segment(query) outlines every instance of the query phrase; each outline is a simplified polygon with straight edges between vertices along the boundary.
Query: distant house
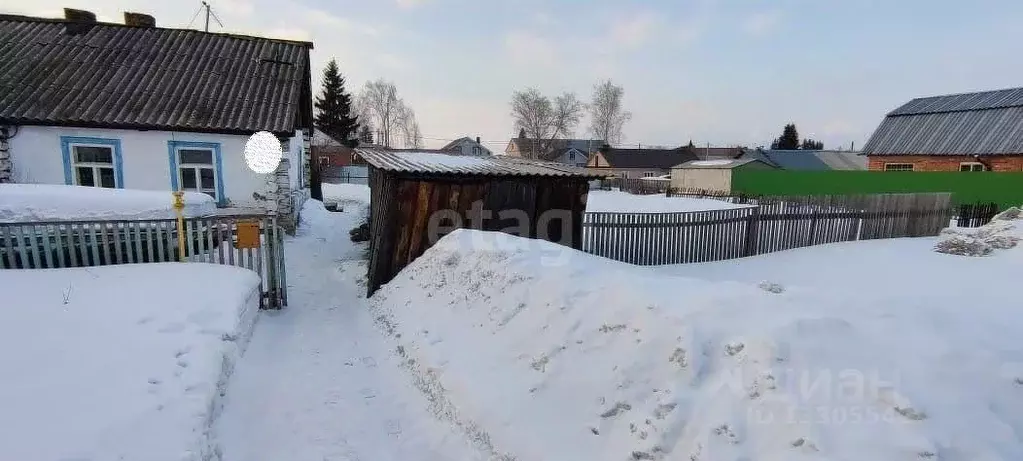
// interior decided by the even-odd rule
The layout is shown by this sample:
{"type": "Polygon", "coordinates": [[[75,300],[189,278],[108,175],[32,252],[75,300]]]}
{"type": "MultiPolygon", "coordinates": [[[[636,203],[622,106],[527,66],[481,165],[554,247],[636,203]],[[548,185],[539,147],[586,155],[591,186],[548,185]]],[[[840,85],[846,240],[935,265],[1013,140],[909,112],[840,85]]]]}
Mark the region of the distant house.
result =
{"type": "Polygon", "coordinates": [[[914,99],[889,113],[864,146],[863,153],[869,160],[869,170],[882,171],[1023,171],[1023,87],[1001,90],[927,97],[914,99]]]}
{"type": "MultiPolygon", "coordinates": [[[[590,156],[606,144],[604,140],[586,139],[555,139],[549,142],[548,150],[537,154],[539,160],[549,161],[578,166],[585,166],[590,156]]],[[[531,139],[523,138],[512,138],[504,151],[507,156],[528,158],[533,150],[533,145],[536,141],[531,139]]]]}
{"type": "Polygon", "coordinates": [[[686,148],[662,149],[628,149],[610,148],[595,152],[589,159],[586,168],[602,170],[619,177],[626,178],[637,178],[661,176],[671,172],[672,167],[690,161],[699,159],[692,149],[686,148]]]}
{"type": "Polygon", "coordinates": [[[674,166],[671,170],[671,187],[682,189],[731,192],[733,172],[739,170],[766,170],[777,169],[777,167],[763,160],[755,158],[694,160],[674,166]]]}
{"type": "Polygon", "coordinates": [[[761,150],[757,149],[743,156],[744,159],[757,154],[758,159],[765,161],[785,170],[800,171],[858,170],[867,170],[867,158],[859,152],[849,151],[805,150],[761,150]]]}
{"type": "Polygon", "coordinates": [[[11,182],[58,184],[111,188],[194,191],[209,194],[222,206],[253,203],[255,193],[265,193],[268,177],[248,169],[242,152],[251,133],[268,130],[280,139],[285,156],[277,175],[278,187],[300,194],[307,184],[305,160],[313,127],[310,64],[311,43],[157,27],[152,16],[125,12],[125,24],[101,23],[88,11],[65,9],[65,19],[0,15],[0,123],[6,135],[0,138],[0,152],[9,150],[11,182]]]}
{"type": "Polygon", "coordinates": [[[439,150],[455,155],[476,156],[493,156],[493,152],[481,144],[479,136],[474,139],[467,137],[463,137],[450,142],[439,150]]]}

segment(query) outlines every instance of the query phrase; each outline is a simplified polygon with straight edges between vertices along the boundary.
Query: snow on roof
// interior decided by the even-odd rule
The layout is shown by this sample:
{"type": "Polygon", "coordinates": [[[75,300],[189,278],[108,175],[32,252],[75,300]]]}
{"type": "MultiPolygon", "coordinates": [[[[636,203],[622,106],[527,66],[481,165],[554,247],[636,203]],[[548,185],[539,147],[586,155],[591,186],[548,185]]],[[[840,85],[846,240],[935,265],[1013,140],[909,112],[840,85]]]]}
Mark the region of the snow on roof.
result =
{"type": "Polygon", "coordinates": [[[734,162],[731,160],[718,159],[720,160],[706,160],[696,161],[690,162],[691,165],[698,166],[715,166],[728,165],[734,162]]]}
{"type": "Polygon", "coordinates": [[[474,175],[483,176],[555,176],[597,178],[607,176],[606,173],[595,172],[582,168],[556,163],[510,157],[485,157],[450,155],[442,153],[409,151],[394,151],[367,149],[357,149],[358,154],[370,165],[381,170],[400,173],[474,175]]]}
{"type": "MultiPolygon", "coordinates": [[[[170,191],[155,191],[41,184],[0,184],[0,222],[22,222],[64,220],[110,219],[117,218],[150,219],[170,218],[175,216],[172,208],[173,197],[170,191]]],[[[184,212],[185,216],[198,216],[216,213],[216,205],[214,199],[208,195],[195,192],[185,192],[184,197],[185,205],[184,212]]]]}

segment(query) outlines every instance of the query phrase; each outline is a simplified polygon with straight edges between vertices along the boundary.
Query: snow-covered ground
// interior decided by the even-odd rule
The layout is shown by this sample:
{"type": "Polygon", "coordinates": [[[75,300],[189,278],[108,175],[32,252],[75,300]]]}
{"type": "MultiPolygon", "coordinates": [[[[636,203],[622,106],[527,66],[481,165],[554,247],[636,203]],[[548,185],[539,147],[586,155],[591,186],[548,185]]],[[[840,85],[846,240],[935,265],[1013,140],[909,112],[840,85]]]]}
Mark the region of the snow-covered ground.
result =
{"type": "MultiPolygon", "coordinates": [[[[52,220],[78,220],[112,218],[160,219],[175,217],[171,192],[60,185],[36,184],[0,184],[0,222],[18,222],[52,220]]],[[[184,195],[185,207],[183,211],[186,216],[202,216],[216,211],[216,202],[209,195],[187,191],[184,195]]]]}
{"type": "Polygon", "coordinates": [[[206,460],[216,456],[215,436],[210,430],[219,410],[219,394],[234,363],[246,344],[259,306],[259,278],[252,272],[234,267],[199,264],[147,264],[49,270],[0,270],[3,319],[0,332],[0,459],[25,461],[46,460],[175,460],[206,460]]]}
{"type": "Polygon", "coordinates": [[[370,194],[368,186],[357,184],[342,184],[322,183],[323,203],[330,203],[356,202],[368,204],[370,200],[370,194]]]}
{"type": "Polygon", "coordinates": [[[681,197],[667,197],[663,194],[643,195],[637,195],[619,191],[590,190],[588,194],[586,212],[623,212],[646,213],[700,211],[728,209],[746,207],[746,205],[732,204],[721,200],[681,197]]]}
{"type": "Polygon", "coordinates": [[[612,262],[551,244],[461,229],[448,235],[373,296],[372,307],[409,365],[415,381],[467,433],[484,433],[493,452],[520,459],[593,460],[653,459],[701,461],[819,459],[924,460],[1023,460],[1023,342],[1017,278],[1023,271],[1023,249],[1013,249],[982,259],[933,253],[934,239],[910,239],[834,244],[733,261],[653,269],[612,262]]]}
{"type": "MultiPolygon", "coordinates": [[[[365,302],[365,244],[354,244],[348,240],[348,230],[360,223],[365,210],[358,207],[345,207],[345,213],[328,213],[318,201],[308,200],[302,212],[302,222],[297,236],[286,243],[290,306],[281,312],[262,316],[247,351],[229,384],[224,413],[218,426],[225,461],[280,460],[368,461],[473,460],[491,459],[488,454],[468,442],[463,433],[438,417],[440,408],[418,391],[395,353],[394,345],[378,330],[365,302]]],[[[350,186],[351,197],[368,197],[367,186],[350,186]]]]}

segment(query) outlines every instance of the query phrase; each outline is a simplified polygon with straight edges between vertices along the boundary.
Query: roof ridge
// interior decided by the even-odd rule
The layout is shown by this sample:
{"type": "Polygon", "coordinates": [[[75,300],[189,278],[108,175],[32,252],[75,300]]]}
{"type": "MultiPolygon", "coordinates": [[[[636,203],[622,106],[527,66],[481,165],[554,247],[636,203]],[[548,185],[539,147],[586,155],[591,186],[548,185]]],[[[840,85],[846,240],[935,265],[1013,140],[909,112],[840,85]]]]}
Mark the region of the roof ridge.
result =
{"type": "MultiPolygon", "coordinates": [[[[215,35],[230,38],[262,40],[295,45],[307,46],[312,50],[313,42],[261,36],[226,32],[211,32],[188,28],[156,26],[149,26],[131,25],[122,23],[98,21],[87,23],[96,26],[115,27],[137,29],[148,29],[182,31],[191,33],[215,35]]],[[[49,18],[14,14],[0,13],[0,21],[14,21],[29,22],[61,24],[72,23],[80,23],[64,18],[49,18]]]]}

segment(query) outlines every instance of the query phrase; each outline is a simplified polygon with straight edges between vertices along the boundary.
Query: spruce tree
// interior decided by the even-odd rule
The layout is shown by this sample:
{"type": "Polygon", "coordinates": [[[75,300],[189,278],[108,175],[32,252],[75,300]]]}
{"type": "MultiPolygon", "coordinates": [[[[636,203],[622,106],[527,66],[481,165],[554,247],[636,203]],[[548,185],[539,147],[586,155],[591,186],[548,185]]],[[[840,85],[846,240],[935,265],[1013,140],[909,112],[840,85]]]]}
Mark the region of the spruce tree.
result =
{"type": "Polygon", "coordinates": [[[345,79],[341,76],[336,60],[331,59],[324,70],[321,93],[316,98],[314,105],[317,112],[315,119],[315,127],[339,141],[352,147],[358,142],[353,142],[359,126],[358,117],[352,114],[352,96],[346,92],[344,88],[345,79]]]}
{"type": "Polygon", "coordinates": [[[781,136],[772,143],[772,148],[783,150],[794,150],[800,147],[799,137],[795,124],[787,124],[784,128],[781,136]]]}

